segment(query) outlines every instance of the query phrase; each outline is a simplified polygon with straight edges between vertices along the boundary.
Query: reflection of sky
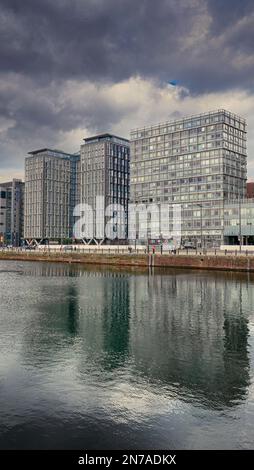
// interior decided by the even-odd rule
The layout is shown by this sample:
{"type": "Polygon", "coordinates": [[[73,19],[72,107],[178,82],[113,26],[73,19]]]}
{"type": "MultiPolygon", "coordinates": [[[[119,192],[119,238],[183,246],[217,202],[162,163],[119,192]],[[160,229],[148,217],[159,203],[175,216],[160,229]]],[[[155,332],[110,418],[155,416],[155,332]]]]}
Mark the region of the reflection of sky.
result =
{"type": "Polygon", "coordinates": [[[1,294],[0,314],[2,326],[0,336],[1,343],[0,378],[0,407],[4,429],[13,429],[30,419],[44,426],[50,415],[58,424],[65,422],[67,427],[76,422],[81,430],[88,422],[91,436],[97,427],[118,429],[123,442],[131,443],[134,436],[143,445],[163,443],[183,447],[250,447],[254,436],[251,424],[254,415],[253,404],[253,334],[252,306],[253,302],[253,281],[246,282],[243,276],[211,273],[179,272],[153,276],[87,271],[77,267],[29,264],[19,266],[19,272],[0,275],[5,287],[1,294]],[[128,434],[132,426],[132,438],[128,434]]]}

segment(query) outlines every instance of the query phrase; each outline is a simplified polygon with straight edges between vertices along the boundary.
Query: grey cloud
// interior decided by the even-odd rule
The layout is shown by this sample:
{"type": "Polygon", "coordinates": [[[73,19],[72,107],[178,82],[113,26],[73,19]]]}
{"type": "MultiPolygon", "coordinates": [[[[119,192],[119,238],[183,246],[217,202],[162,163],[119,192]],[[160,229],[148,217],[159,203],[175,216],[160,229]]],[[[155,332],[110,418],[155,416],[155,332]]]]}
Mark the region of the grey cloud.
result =
{"type": "MultiPolygon", "coordinates": [[[[248,17],[253,10],[253,0],[243,0],[245,1],[233,0],[228,1],[222,0],[209,0],[208,4],[210,13],[212,18],[211,30],[212,34],[220,33],[226,28],[231,26],[236,23],[242,18],[247,16],[248,17]]],[[[251,31],[247,32],[251,34],[251,31]]]]}
{"type": "Polygon", "coordinates": [[[55,79],[59,80],[73,77],[83,79],[119,81],[137,74],[165,80],[176,78],[197,93],[203,90],[224,88],[238,85],[239,77],[249,89],[253,85],[244,72],[234,70],[233,61],[237,51],[253,54],[250,46],[253,42],[253,28],[243,29],[227,40],[216,50],[212,40],[229,28],[233,28],[239,20],[253,12],[253,3],[248,0],[239,1],[195,0],[159,0],[155,3],[151,0],[74,0],[70,1],[36,0],[27,0],[23,2],[16,0],[1,0],[2,10],[2,34],[4,41],[1,41],[0,52],[2,70],[23,73],[42,81],[55,79]],[[187,43],[192,31],[201,28],[207,17],[209,26],[205,35],[200,35],[190,47],[182,48],[182,44],[187,43]],[[227,50],[227,56],[221,54],[221,46],[227,50]]]}
{"type": "Polygon", "coordinates": [[[69,86],[64,83],[60,83],[51,84],[47,87],[41,87],[35,84],[32,80],[28,80],[16,75],[9,75],[4,78],[10,84],[1,90],[1,81],[0,84],[0,113],[9,119],[15,119],[18,125],[11,128],[8,135],[14,138],[19,135],[27,131],[28,135],[37,131],[40,133],[42,128],[46,127],[56,133],[60,131],[68,131],[81,127],[100,130],[106,125],[110,127],[127,112],[130,106],[122,107],[111,101],[99,94],[99,87],[94,87],[89,93],[89,82],[69,82],[69,86]],[[76,86],[80,86],[83,93],[81,102],[79,98],[73,100],[72,90],[76,86]],[[86,85],[88,88],[86,92],[86,85]]]}
{"type": "MultiPolygon", "coordinates": [[[[117,105],[112,99],[108,99],[107,95],[99,94],[99,87],[93,86],[90,91],[89,82],[80,83],[74,82],[69,84],[61,83],[51,84],[47,87],[38,85],[34,81],[15,74],[7,74],[0,82],[0,117],[3,116],[0,126],[0,168],[8,167],[21,166],[25,155],[28,151],[45,145],[53,147],[61,145],[59,141],[59,135],[81,128],[86,129],[91,132],[104,131],[112,129],[115,123],[122,119],[125,114],[131,110],[131,104],[117,105]],[[77,96],[74,100],[71,88],[76,86],[81,88],[81,97],[77,96]]],[[[71,151],[78,151],[81,141],[76,141],[76,147],[71,151]]],[[[126,136],[128,136],[129,129],[126,129],[126,136]]]]}
{"type": "Polygon", "coordinates": [[[253,51],[254,35],[254,7],[253,0],[151,0],[0,0],[0,116],[4,123],[1,129],[0,166],[15,165],[15,161],[21,162],[25,151],[41,145],[52,145],[59,140],[60,134],[82,128],[94,131],[109,130],[127,114],[133,112],[133,104],[118,104],[93,90],[91,94],[86,93],[81,101],[74,100],[70,89],[65,84],[72,80],[77,84],[94,83],[99,87],[108,83],[115,84],[137,76],[153,81],[163,88],[168,80],[177,79],[188,91],[182,90],[180,98],[184,99],[186,92],[193,96],[200,96],[210,92],[225,91],[237,89],[253,93],[254,59],[253,51]]]}

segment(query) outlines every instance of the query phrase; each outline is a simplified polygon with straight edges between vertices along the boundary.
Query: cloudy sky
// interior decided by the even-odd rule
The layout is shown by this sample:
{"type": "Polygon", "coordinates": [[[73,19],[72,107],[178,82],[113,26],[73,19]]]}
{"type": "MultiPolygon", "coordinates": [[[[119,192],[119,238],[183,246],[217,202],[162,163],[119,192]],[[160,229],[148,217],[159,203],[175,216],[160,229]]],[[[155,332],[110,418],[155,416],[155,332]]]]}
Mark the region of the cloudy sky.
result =
{"type": "Polygon", "coordinates": [[[23,176],[24,157],[28,151],[47,146],[73,152],[77,151],[84,137],[102,131],[110,131],[127,138],[132,128],[218,108],[225,108],[246,118],[248,122],[248,173],[250,178],[254,176],[254,0],[22,0],[0,0],[0,181],[13,176],[23,176]],[[168,85],[169,80],[178,80],[178,87],[168,85]]]}

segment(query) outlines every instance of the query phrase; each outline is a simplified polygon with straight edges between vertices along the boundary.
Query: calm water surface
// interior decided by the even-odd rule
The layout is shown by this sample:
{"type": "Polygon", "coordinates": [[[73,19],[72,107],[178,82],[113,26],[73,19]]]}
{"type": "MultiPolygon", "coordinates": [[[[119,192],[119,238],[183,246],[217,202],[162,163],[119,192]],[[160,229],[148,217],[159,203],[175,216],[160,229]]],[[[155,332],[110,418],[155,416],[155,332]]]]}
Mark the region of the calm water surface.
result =
{"type": "Polygon", "coordinates": [[[125,449],[157,448],[174,449],[254,448],[254,277],[247,274],[216,273],[175,270],[146,273],[92,269],[88,270],[78,266],[0,261],[0,449],[40,448],[125,449]]]}

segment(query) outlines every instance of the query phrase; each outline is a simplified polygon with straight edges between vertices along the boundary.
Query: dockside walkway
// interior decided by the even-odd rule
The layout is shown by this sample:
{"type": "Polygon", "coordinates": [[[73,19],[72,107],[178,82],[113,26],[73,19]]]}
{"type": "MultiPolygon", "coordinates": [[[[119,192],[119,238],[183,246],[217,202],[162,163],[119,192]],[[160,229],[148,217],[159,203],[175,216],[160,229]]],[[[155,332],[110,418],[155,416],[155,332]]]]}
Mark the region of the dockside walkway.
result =
{"type": "Polygon", "coordinates": [[[126,266],[154,268],[158,267],[165,268],[180,268],[199,269],[254,272],[254,253],[246,251],[241,252],[237,251],[230,252],[226,250],[222,251],[218,249],[206,250],[178,250],[174,253],[166,250],[147,253],[147,247],[139,248],[129,251],[128,247],[118,246],[86,247],[74,250],[44,249],[31,250],[13,249],[0,249],[0,260],[11,260],[34,261],[73,263],[101,265],[126,266]]]}

